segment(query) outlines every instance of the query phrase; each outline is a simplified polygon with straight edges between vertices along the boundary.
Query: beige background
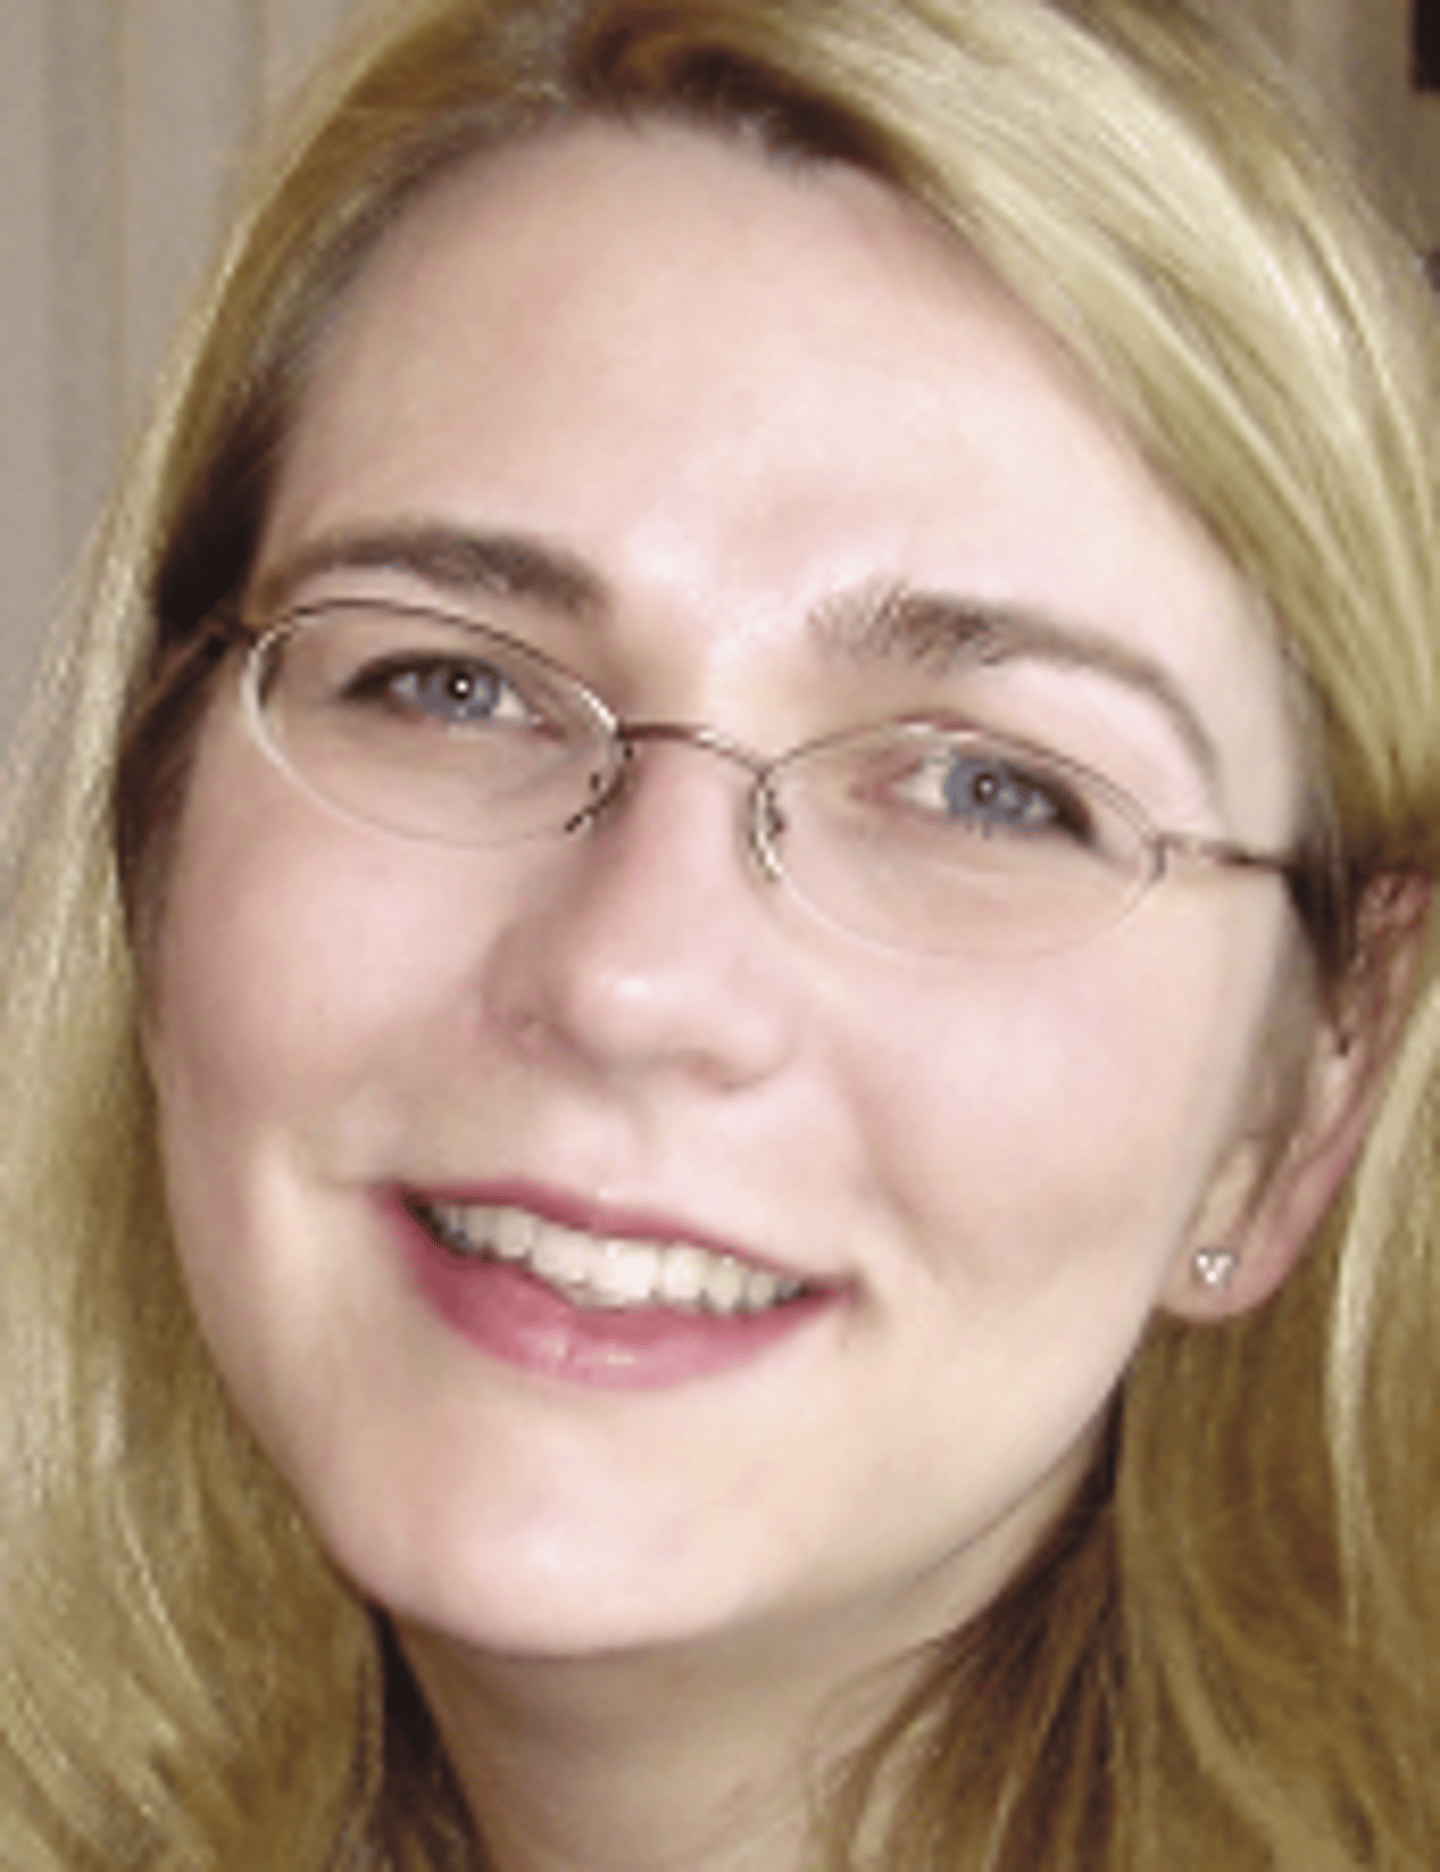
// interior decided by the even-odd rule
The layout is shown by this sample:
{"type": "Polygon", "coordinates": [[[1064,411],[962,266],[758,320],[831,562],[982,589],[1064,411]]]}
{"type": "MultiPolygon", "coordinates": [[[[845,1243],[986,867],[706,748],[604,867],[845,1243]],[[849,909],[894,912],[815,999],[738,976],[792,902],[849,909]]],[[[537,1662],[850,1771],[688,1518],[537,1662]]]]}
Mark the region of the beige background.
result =
{"type": "MultiPolygon", "coordinates": [[[[44,630],[63,611],[65,588],[143,396],[166,330],[204,260],[233,153],[263,108],[291,83],[317,45],[357,0],[0,0],[0,493],[0,745],[7,744],[44,630]]],[[[1418,103],[1408,90],[1408,0],[1221,0],[1241,7],[1269,32],[1399,199],[1409,199],[1426,240],[1440,247],[1440,98],[1418,103]]]]}
{"type": "Polygon", "coordinates": [[[43,633],[64,606],[64,590],[137,414],[167,330],[209,252],[229,164],[260,112],[292,82],[354,0],[0,0],[0,512],[0,737],[7,744],[43,633]]]}

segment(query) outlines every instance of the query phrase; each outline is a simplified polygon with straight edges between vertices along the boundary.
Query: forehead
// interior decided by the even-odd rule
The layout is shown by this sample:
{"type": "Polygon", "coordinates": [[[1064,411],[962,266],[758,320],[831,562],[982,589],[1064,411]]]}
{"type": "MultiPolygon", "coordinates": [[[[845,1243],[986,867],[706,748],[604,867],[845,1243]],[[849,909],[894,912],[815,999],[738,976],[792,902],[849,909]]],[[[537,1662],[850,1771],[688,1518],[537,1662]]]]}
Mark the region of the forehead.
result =
{"type": "Polygon", "coordinates": [[[801,654],[800,624],[847,594],[901,585],[1058,620],[1154,665],[1194,707],[1232,788],[1242,782],[1277,823],[1291,808],[1296,779],[1283,672],[1260,607],[1191,516],[1155,479],[1058,349],[948,233],[871,180],[840,167],[793,167],[723,140],[683,129],[586,127],[476,163],[431,191],[387,236],[341,310],[301,409],[263,544],[264,571],[284,571],[318,544],[406,524],[537,539],[592,576],[600,599],[588,627],[622,636],[659,671],[701,662],[711,674],[801,654]]]}

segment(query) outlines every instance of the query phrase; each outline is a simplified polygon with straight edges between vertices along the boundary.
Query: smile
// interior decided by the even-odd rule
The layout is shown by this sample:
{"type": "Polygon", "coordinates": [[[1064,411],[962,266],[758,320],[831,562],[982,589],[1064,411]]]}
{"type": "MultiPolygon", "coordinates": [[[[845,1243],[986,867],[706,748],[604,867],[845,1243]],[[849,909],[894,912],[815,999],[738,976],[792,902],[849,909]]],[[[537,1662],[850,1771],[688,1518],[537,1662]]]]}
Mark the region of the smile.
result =
{"type": "Polygon", "coordinates": [[[809,1292],[804,1283],[685,1242],[669,1244],[599,1236],[543,1219],[526,1210],[509,1206],[434,1204],[412,1199],[407,1207],[429,1234],[445,1249],[461,1259],[489,1260],[521,1268],[578,1307],[599,1310],[662,1308],[725,1318],[761,1313],[801,1298],[809,1292]]]}

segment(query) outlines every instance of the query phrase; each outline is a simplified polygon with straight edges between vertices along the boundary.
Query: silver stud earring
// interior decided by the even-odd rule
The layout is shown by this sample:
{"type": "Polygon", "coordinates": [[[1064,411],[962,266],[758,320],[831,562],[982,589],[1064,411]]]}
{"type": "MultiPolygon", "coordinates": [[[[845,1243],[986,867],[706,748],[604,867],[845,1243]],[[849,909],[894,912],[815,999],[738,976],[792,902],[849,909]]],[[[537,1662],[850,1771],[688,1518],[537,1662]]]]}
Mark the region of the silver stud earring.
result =
{"type": "Polygon", "coordinates": [[[1212,1292],[1223,1292],[1230,1284],[1239,1266],[1239,1255],[1228,1248],[1207,1248],[1197,1249],[1192,1258],[1192,1268],[1197,1281],[1212,1292]]]}

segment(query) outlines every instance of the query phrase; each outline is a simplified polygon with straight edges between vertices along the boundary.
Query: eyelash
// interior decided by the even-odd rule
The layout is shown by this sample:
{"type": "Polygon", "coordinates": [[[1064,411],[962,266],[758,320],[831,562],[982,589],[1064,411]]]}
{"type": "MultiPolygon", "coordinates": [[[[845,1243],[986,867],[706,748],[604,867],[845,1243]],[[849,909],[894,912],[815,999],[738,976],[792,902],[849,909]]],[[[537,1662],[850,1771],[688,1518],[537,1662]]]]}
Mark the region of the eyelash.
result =
{"type": "MultiPolygon", "coordinates": [[[[498,701],[476,713],[466,706],[462,718],[490,723],[498,720],[524,726],[538,719],[535,712],[501,671],[479,659],[469,662],[437,654],[429,657],[392,657],[361,668],[346,686],[342,699],[348,701],[395,703],[402,695],[405,711],[418,718],[431,715],[424,705],[423,691],[433,678],[474,684],[477,690],[488,687],[498,701]],[[502,704],[506,694],[515,699],[509,708],[502,704]]],[[[451,699],[468,705],[471,696],[455,696],[451,699]]]]}

